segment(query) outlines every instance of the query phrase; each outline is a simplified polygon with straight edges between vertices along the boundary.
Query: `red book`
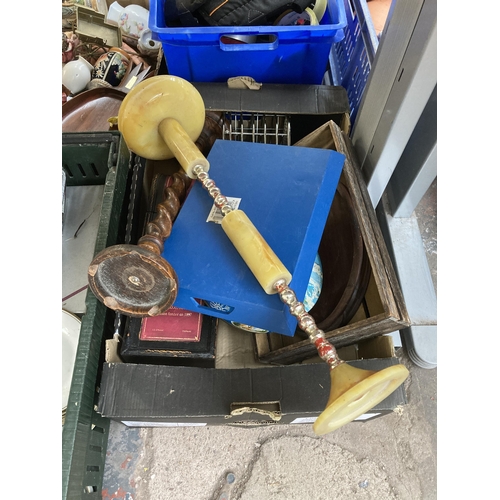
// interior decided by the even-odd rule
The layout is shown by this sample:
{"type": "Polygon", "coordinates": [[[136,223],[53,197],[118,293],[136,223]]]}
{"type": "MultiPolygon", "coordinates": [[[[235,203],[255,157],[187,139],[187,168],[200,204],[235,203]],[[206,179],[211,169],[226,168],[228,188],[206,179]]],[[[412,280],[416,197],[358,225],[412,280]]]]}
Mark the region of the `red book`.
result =
{"type": "Polygon", "coordinates": [[[167,341],[174,342],[178,341],[187,342],[199,342],[201,338],[201,333],[203,317],[201,314],[175,307],[171,307],[168,311],[160,315],[143,319],[139,336],[140,340],[151,341],[167,341]]]}

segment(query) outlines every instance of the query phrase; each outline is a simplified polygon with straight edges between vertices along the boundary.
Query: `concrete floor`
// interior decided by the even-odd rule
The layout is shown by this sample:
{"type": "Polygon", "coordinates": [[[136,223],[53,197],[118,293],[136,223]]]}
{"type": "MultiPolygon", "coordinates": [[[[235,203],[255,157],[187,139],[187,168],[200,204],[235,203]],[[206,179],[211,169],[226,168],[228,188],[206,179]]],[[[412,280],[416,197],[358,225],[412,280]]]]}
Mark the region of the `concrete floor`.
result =
{"type": "MultiPolygon", "coordinates": [[[[328,435],[319,437],[314,434],[310,424],[249,428],[230,427],[130,428],[111,421],[102,495],[103,500],[118,498],[128,500],[256,500],[299,500],[372,499],[431,500],[437,498],[437,369],[424,369],[412,364],[401,347],[396,354],[411,372],[406,384],[408,404],[399,411],[365,422],[353,422],[328,435]]],[[[434,284],[437,289],[437,179],[431,186],[415,211],[434,284]]]]}

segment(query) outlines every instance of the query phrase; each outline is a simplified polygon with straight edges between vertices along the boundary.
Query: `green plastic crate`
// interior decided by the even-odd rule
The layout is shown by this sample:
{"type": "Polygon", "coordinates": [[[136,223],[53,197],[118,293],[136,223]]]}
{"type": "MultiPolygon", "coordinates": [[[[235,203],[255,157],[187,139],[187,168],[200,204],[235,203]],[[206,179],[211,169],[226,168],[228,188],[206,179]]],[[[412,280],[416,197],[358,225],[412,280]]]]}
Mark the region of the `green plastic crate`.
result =
{"type": "MultiPolygon", "coordinates": [[[[86,297],[86,311],[82,318],[80,335],[65,420],[62,432],[62,500],[101,498],[101,493],[109,427],[109,420],[100,416],[95,410],[98,397],[98,387],[104,354],[104,339],[113,337],[115,312],[105,307],[88,289],[86,297]]],[[[78,186],[104,184],[104,190],[94,255],[109,246],[124,242],[124,238],[128,203],[131,155],[119,132],[99,132],[95,133],[62,133],[62,167],[65,171],[67,186],[78,186]]]]}

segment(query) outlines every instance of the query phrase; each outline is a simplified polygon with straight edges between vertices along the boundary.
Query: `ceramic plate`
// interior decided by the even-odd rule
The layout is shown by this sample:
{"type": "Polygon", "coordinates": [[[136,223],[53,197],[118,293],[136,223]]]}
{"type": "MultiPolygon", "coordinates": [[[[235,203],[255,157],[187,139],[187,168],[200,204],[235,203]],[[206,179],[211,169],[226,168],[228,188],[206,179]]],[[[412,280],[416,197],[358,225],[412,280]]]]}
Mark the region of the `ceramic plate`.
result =
{"type": "Polygon", "coordinates": [[[62,309],[62,406],[63,410],[66,408],[68,400],[72,378],[74,365],[78,344],[81,325],[81,320],[74,315],[62,309]]]}

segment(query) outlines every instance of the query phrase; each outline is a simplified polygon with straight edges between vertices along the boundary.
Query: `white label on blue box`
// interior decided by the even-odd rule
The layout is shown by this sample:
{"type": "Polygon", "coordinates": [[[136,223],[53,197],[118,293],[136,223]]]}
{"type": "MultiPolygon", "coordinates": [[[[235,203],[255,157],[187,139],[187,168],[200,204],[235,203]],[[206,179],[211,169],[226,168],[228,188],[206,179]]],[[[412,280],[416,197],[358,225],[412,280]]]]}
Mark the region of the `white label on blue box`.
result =
{"type": "MultiPolygon", "coordinates": [[[[216,207],[214,203],[211,209],[206,221],[207,222],[213,222],[217,224],[221,224],[223,217],[223,215],[220,208],[216,207]]],[[[229,204],[233,210],[238,210],[241,200],[241,198],[226,197],[229,204]]]]}
{"type": "Polygon", "coordinates": [[[130,427],[185,427],[206,426],[208,423],[195,423],[183,422],[179,423],[173,422],[151,422],[129,421],[122,421],[123,424],[130,427]]]}
{"type": "MultiPolygon", "coordinates": [[[[297,418],[292,421],[291,424],[300,424],[313,423],[316,421],[317,417],[300,417],[302,418],[297,418]]],[[[381,413],[366,413],[356,418],[355,420],[366,420],[376,416],[380,414],[381,413]]]]}
{"type": "Polygon", "coordinates": [[[355,420],[365,420],[369,419],[378,415],[380,415],[380,413],[366,413],[356,418],[355,420]]]}
{"type": "Polygon", "coordinates": [[[292,421],[291,424],[298,424],[313,423],[316,421],[317,417],[300,417],[302,418],[297,418],[292,421]]]}

